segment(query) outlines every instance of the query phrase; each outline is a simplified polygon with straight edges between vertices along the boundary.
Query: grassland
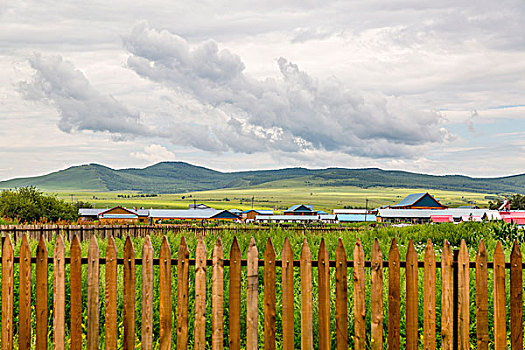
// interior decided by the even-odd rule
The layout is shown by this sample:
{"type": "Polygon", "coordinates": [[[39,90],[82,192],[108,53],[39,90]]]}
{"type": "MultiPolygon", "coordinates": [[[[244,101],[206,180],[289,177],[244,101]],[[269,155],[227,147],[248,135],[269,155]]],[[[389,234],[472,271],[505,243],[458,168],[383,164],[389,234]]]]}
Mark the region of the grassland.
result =
{"type": "Polygon", "coordinates": [[[252,208],[252,196],[254,208],[280,210],[285,209],[295,204],[312,204],[316,209],[328,211],[334,208],[353,207],[365,207],[368,198],[368,208],[375,208],[383,205],[397,203],[408,194],[428,191],[437,198],[445,205],[455,207],[475,203],[483,208],[494,195],[481,193],[455,191],[433,190],[418,188],[373,187],[367,189],[351,186],[332,187],[296,184],[289,180],[247,188],[233,188],[177,194],[160,194],[155,197],[140,197],[141,195],[135,192],[57,192],[58,197],[67,200],[80,200],[92,203],[98,208],[112,207],[118,205],[130,207],[182,209],[195,202],[203,203],[216,208],[223,209],[237,208],[243,210],[252,208]]]}

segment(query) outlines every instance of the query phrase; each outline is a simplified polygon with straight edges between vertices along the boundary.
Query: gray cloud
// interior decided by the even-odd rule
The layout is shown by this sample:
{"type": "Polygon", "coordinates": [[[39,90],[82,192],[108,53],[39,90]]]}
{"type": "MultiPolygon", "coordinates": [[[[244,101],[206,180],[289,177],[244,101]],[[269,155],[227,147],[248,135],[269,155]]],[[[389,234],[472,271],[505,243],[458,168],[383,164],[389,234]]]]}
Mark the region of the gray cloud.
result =
{"type": "Polygon", "coordinates": [[[42,101],[52,104],[60,114],[59,127],[64,132],[69,132],[89,130],[96,132],[109,132],[119,139],[138,135],[151,135],[149,128],[141,122],[139,114],[132,112],[111,96],[100,93],[93,87],[82,72],[74,67],[71,63],[58,56],[43,57],[39,54],[34,54],[29,60],[30,65],[35,71],[32,81],[19,83],[19,89],[26,99],[36,101],[42,101]]]}
{"type": "Polygon", "coordinates": [[[422,146],[431,143],[444,143],[449,136],[447,131],[440,127],[442,116],[433,112],[416,110],[399,99],[386,97],[380,94],[361,92],[347,87],[336,79],[320,81],[310,76],[296,65],[280,57],[277,62],[281,75],[280,79],[254,80],[244,73],[245,66],[240,57],[227,50],[220,50],[216,42],[208,41],[194,47],[181,37],[165,31],[158,31],[141,24],[125,39],[125,44],[131,55],[128,59],[128,66],[143,77],[189,94],[218,113],[227,116],[208,127],[218,142],[228,149],[238,152],[249,152],[257,150],[284,150],[292,152],[313,148],[371,157],[411,156],[422,146]]]}

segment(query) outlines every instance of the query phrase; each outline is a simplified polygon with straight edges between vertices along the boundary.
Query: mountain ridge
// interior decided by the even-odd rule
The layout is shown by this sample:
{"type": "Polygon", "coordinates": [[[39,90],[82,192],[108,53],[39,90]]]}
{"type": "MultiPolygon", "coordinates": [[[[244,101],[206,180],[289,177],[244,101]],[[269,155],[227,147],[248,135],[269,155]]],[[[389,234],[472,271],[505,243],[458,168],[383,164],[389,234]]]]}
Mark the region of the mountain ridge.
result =
{"type": "Polygon", "coordinates": [[[223,172],[183,162],[161,162],[142,168],[115,169],[96,163],[73,166],[44,175],[0,181],[0,189],[5,189],[28,186],[34,186],[42,190],[59,191],[133,191],[155,193],[178,193],[239,187],[278,185],[281,181],[293,180],[306,186],[355,186],[363,188],[378,187],[426,188],[430,190],[456,190],[498,194],[511,193],[525,194],[525,173],[501,177],[487,178],[478,178],[461,175],[429,175],[400,170],[385,170],[378,168],[349,168],[333,167],[322,169],[311,169],[299,167],[264,170],[253,170],[230,172],[223,172]]]}

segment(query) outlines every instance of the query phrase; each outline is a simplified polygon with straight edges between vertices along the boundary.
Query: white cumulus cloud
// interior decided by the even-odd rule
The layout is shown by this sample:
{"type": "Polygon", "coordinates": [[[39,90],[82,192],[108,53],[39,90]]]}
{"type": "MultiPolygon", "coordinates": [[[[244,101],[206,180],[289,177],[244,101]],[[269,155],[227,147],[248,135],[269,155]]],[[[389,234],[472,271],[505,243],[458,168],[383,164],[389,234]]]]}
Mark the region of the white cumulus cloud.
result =
{"type": "Polygon", "coordinates": [[[370,92],[363,92],[348,86],[336,79],[317,80],[283,57],[276,60],[281,74],[279,79],[255,80],[244,73],[245,65],[239,56],[225,49],[220,49],[217,43],[209,41],[193,46],[181,37],[165,30],[158,31],[142,24],[137,26],[125,40],[125,45],[131,54],[128,60],[128,66],[144,78],[157,82],[178,91],[182,90],[222,117],[208,127],[207,132],[212,134],[218,148],[237,152],[270,151],[284,151],[293,152],[315,149],[341,152],[358,156],[377,157],[412,156],[429,143],[445,143],[450,135],[441,125],[442,116],[432,111],[423,111],[413,108],[401,99],[370,92]]]}
{"type": "Polygon", "coordinates": [[[164,161],[170,161],[175,160],[175,154],[167,149],[167,148],[161,145],[156,144],[152,144],[145,147],[143,151],[137,152],[132,152],[130,156],[153,163],[164,161]]]}

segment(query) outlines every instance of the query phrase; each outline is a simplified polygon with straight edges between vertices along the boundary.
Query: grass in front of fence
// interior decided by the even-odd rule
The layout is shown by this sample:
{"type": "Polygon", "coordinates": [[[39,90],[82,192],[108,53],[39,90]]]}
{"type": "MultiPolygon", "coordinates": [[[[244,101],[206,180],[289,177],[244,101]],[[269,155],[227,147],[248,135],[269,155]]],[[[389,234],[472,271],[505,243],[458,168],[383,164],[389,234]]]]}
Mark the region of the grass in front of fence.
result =
{"type": "MultiPolygon", "coordinates": [[[[352,254],[357,237],[361,240],[365,254],[365,259],[369,261],[374,239],[378,237],[384,260],[388,260],[388,253],[393,237],[397,241],[401,256],[401,260],[405,260],[409,240],[413,239],[420,261],[423,260],[423,255],[428,238],[433,241],[437,261],[441,260],[441,248],[446,238],[454,248],[459,248],[461,239],[465,239],[468,247],[471,261],[474,261],[479,241],[483,239],[487,248],[489,261],[491,261],[496,242],[489,224],[465,223],[458,225],[447,224],[437,225],[419,225],[401,228],[383,227],[370,228],[366,230],[319,234],[292,233],[280,228],[259,231],[254,237],[259,251],[259,259],[263,259],[267,239],[271,237],[276,254],[276,259],[280,259],[284,238],[289,237],[295,260],[299,260],[303,239],[307,240],[313,259],[316,261],[321,238],[325,240],[331,260],[335,259],[337,240],[341,237],[349,260],[353,260],[352,254]]],[[[251,237],[235,231],[226,231],[220,236],[224,249],[225,259],[229,259],[230,248],[235,234],[241,248],[242,259],[246,259],[246,252],[251,237]]],[[[196,235],[188,232],[184,233],[168,234],[172,257],[176,259],[181,237],[185,236],[190,252],[190,258],[194,258],[198,239],[196,235]]],[[[123,326],[122,322],[123,304],[123,266],[118,266],[118,290],[117,301],[118,347],[122,345],[123,326]]],[[[299,268],[294,268],[295,297],[295,346],[300,348],[300,277],[299,268]]],[[[263,269],[259,267],[259,295],[258,299],[259,313],[259,349],[264,343],[264,286],[263,269]]],[[[141,266],[136,266],[136,345],[140,344],[141,324],[141,266]]],[[[277,306],[277,349],[282,348],[281,325],[282,306],[281,297],[281,269],[277,268],[276,284],[277,306]]],[[[153,325],[154,341],[158,340],[159,328],[159,291],[158,266],[154,266],[154,321],[153,325]]],[[[207,348],[211,347],[211,266],[207,268],[206,330],[207,348]]],[[[189,347],[193,347],[194,301],[194,285],[195,271],[193,266],[190,270],[189,305],[189,347]]],[[[348,297],[349,315],[349,346],[353,347],[354,326],[352,268],[348,270],[349,282],[348,297]]],[[[83,341],[85,345],[87,321],[87,265],[82,265],[83,341]]],[[[317,269],[313,268],[313,294],[314,344],[318,344],[318,318],[317,269]]],[[[104,343],[104,284],[105,272],[102,264],[100,270],[100,348],[104,343]]],[[[228,292],[229,268],[225,266],[224,315],[224,347],[228,347],[227,331],[229,327],[228,292]]],[[[241,284],[241,334],[246,334],[246,268],[243,266],[241,284]]],[[[53,274],[53,266],[49,264],[49,339],[52,344],[53,274]]],[[[388,320],[388,269],[385,269],[383,293],[384,307],[384,336],[386,339],[388,320]]],[[[423,333],[423,273],[420,269],[419,278],[419,334],[423,333]]],[[[15,265],[14,333],[18,334],[17,324],[18,306],[18,269],[15,265]]],[[[331,315],[335,315],[335,269],[330,270],[331,297],[330,308],[331,315]]],[[[69,297],[71,292],[69,288],[69,265],[66,265],[66,325],[69,325],[69,297]]],[[[441,313],[440,304],[440,271],[436,278],[437,294],[436,318],[439,330],[441,313]]],[[[176,315],[176,300],[177,290],[176,279],[177,267],[172,267],[173,314],[176,315]]],[[[209,260],[217,237],[208,234],[204,239],[209,260]]],[[[471,307],[471,343],[475,346],[476,335],[475,318],[475,307],[471,307]]],[[[401,297],[401,340],[405,335],[405,299],[401,297]]],[[[151,240],[156,258],[159,254],[162,237],[152,235],[151,240]]],[[[140,238],[132,238],[136,257],[140,257],[144,240],[140,238]]],[[[370,271],[367,267],[366,305],[370,305],[370,271]]],[[[124,249],[124,239],[116,239],[118,256],[122,258],[124,249]]],[[[492,310],[492,272],[489,270],[489,309],[492,310]]],[[[474,274],[471,270],[471,302],[475,300],[475,283],[474,274]]],[[[332,317],[331,326],[332,348],[335,348],[335,317],[332,317]]],[[[100,256],[104,258],[107,241],[99,240],[100,256]]],[[[405,294],[405,270],[401,269],[401,294],[405,294]]],[[[83,257],[87,257],[89,242],[82,242],[81,247],[83,257]]],[[[47,243],[49,257],[53,253],[54,239],[47,243]]],[[[370,334],[370,310],[367,308],[367,334],[370,334]]],[[[36,241],[31,241],[32,256],[36,255],[36,241]]],[[[512,247],[506,245],[505,250],[507,261],[512,247]]],[[[66,326],[66,345],[71,340],[66,326]]],[[[66,256],[69,256],[69,242],[66,242],[66,256]]],[[[35,288],[32,288],[32,301],[35,302],[35,288]]],[[[15,248],[15,255],[19,256],[19,244],[15,248]]],[[[173,344],[176,344],[176,332],[173,332],[173,344]]],[[[435,343],[440,346],[439,332],[435,343]]],[[[33,317],[32,326],[34,335],[35,321],[33,317]]],[[[493,320],[491,315],[488,323],[493,325],[493,320]]],[[[33,281],[35,281],[35,269],[33,268],[33,281]]],[[[174,315],[173,324],[175,328],[176,320],[174,315]]],[[[245,346],[245,338],[240,343],[245,346]]]]}

